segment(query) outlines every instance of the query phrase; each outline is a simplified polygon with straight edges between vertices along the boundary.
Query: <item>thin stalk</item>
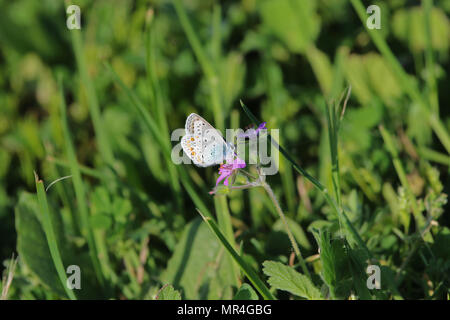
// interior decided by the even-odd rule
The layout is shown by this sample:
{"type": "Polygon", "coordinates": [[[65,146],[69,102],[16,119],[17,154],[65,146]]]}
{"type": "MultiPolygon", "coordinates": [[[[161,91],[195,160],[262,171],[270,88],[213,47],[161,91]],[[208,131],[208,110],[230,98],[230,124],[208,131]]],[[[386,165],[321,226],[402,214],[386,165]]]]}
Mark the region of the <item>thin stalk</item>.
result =
{"type": "MultiPolygon", "coordinates": [[[[330,149],[332,165],[332,178],[334,193],[337,201],[337,205],[340,213],[342,213],[341,192],[340,174],[338,145],[339,141],[338,137],[339,133],[340,125],[345,112],[347,103],[350,96],[351,90],[351,85],[347,90],[343,92],[339,100],[339,101],[333,103],[329,106],[325,103],[326,109],[325,107],[328,128],[330,149]],[[347,92],[341,110],[340,107],[343,99],[346,92],[347,92]]],[[[340,228],[342,227],[342,214],[339,214],[338,216],[340,228]]]]}
{"type": "MultiPolygon", "coordinates": [[[[72,199],[67,188],[60,184],[56,184],[55,187],[58,195],[62,202],[63,207],[68,208],[69,213],[61,211],[61,215],[65,225],[70,226],[73,234],[81,234],[81,227],[76,214],[72,199]]],[[[62,175],[62,170],[53,162],[49,161],[49,165],[50,175],[58,177],[62,175]]]]}
{"type": "Polygon", "coordinates": [[[341,207],[340,192],[340,182],[339,167],[338,154],[337,152],[338,148],[337,144],[338,140],[336,136],[339,130],[335,127],[336,125],[336,114],[334,105],[330,108],[326,103],[326,112],[328,128],[329,140],[331,154],[332,166],[332,179],[335,196],[337,200],[338,206],[341,207]]]}
{"type": "Polygon", "coordinates": [[[285,216],[278,202],[274,193],[269,185],[265,181],[261,181],[261,185],[265,190],[269,196],[273,203],[286,229],[291,244],[303,270],[304,274],[311,278],[311,276],[307,267],[304,259],[302,255],[294,237],[290,229],[285,216]]]}

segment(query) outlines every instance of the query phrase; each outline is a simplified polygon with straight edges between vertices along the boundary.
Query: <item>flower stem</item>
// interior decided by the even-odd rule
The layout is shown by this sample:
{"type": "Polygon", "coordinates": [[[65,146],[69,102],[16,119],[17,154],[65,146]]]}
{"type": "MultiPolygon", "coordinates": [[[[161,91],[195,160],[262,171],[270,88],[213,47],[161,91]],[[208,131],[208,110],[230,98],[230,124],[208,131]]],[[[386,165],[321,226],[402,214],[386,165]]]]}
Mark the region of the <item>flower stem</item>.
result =
{"type": "Polygon", "coordinates": [[[294,237],[289,227],[285,216],[270,186],[264,181],[262,181],[261,184],[264,188],[272,201],[273,202],[277,212],[279,215],[285,227],[290,241],[296,255],[300,263],[304,273],[310,278],[311,278],[310,274],[308,270],[304,259],[302,256],[298,246],[294,237]]]}

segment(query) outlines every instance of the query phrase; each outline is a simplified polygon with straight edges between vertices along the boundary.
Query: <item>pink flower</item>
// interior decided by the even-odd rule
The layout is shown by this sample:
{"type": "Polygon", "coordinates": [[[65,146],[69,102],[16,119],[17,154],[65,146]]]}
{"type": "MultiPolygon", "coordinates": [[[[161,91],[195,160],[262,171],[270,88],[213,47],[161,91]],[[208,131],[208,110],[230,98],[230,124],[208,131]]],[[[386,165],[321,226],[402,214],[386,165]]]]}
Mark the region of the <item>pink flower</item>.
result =
{"type": "Polygon", "coordinates": [[[216,186],[223,180],[225,179],[224,184],[226,186],[230,185],[228,179],[238,170],[246,167],[246,162],[236,157],[235,159],[231,160],[231,162],[229,163],[224,164],[220,165],[219,169],[219,173],[220,175],[216,182],[216,186]]]}

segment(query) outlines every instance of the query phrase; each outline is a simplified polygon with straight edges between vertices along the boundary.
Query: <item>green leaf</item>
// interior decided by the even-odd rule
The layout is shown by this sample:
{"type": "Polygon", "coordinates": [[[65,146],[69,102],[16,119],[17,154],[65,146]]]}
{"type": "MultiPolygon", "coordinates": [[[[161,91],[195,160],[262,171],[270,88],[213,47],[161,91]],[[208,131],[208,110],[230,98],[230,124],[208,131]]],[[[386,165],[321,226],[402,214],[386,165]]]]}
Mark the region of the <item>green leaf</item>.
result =
{"type": "Polygon", "coordinates": [[[360,299],[367,300],[371,300],[372,296],[368,288],[366,283],[367,279],[366,269],[367,265],[366,260],[367,262],[367,256],[365,251],[361,249],[350,249],[349,252],[350,262],[350,266],[352,273],[353,284],[360,299]]]}
{"type": "Polygon", "coordinates": [[[161,278],[163,282],[172,284],[176,288],[181,288],[185,299],[215,299],[232,298],[231,291],[227,289],[234,285],[235,280],[232,275],[228,270],[233,268],[230,260],[224,258],[224,253],[220,254],[221,246],[215,237],[210,231],[206,225],[202,223],[201,219],[197,218],[186,226],[164,273],[161,278]]]}
{"type": "Polygon", "coordinates": [[[347,254],[347,248],[343,239],[332,239],[329,230],[322,230],[318,231],[314,229],[313,232],[320,249],[320,255],[322,266],[322,275],[325,282],[328,286],[330,290],[330,294],[332,298],[347,298],[350,292],[349,282],[351,283],[352,274],[349,268],[349,258],[347,254]]]}
{"type": "Polygon", "coordinates": [[[263,272],[269,277],[268,281],[271,286],[277,289],[287,291],[297,296],[312,300],[322,299],[321,293],[306,276],[297,272],[293,268],[274,261],[265,261],[263,264],[263,272]]]}
{"type": "Polygon", "coordinates": [[[233,300],[257,300],[259,299],[257,294],[254,290],[249,284],[245,283],[243,283],[234,297],[233,300]]]}
{"type": "Polygon", "coordinates": [[[20,195],[18,203],[15,209],[15,216],[17,236],[17,250],[21,259],[39,279],[43,283],[50,288],[56,293],[61,296],[66,296],[65,291],[58,276],[47,242],[44,231],[38,218],[39,214],[39,206],[35,196],[25,192],[20,195]]]}
{"type": "Polygon", "coordinates": [[[156,300],[181,300],[181,293],[174,289],[172,285],[165,285],[160,291],[156,298],[156,300]]]}

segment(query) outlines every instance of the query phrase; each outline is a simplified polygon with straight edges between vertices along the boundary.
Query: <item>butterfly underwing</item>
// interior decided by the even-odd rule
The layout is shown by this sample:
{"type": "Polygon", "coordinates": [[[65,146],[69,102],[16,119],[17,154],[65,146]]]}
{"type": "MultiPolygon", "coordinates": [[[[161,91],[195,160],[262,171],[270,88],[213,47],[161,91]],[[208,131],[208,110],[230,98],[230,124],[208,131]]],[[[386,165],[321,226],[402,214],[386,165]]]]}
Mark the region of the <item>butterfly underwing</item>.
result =
{"type": "Polygon", "coordinates": [[[186,134],[182,137],[181,144],[184,151],[188,157],[192,160],[195,165],[202,167],[207,167],[223,163],[227,159],[233,156],[234,152],[234,147],[231,145],[226,143],[219,131],[212,126],[204,119],[200,116],[194,113],[191,113],[186,120],[185,128],[186,134]]]}

